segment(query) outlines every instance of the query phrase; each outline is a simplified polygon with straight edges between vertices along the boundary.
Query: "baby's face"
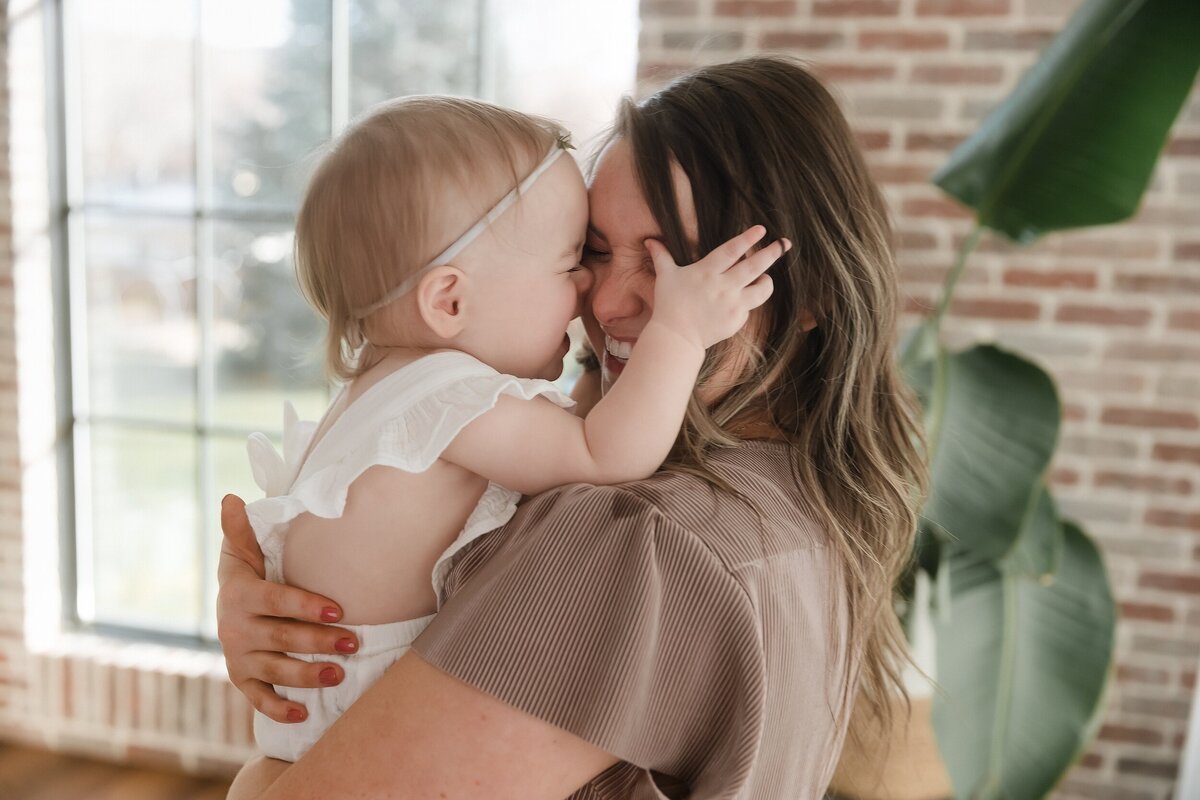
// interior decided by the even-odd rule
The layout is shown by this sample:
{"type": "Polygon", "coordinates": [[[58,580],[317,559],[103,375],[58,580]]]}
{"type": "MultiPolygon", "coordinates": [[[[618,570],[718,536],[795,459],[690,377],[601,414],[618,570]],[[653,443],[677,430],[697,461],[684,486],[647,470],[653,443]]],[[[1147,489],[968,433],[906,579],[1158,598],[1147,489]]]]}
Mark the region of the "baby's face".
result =
{"type": "Polygon", "coordinates": [[[562,361],[571,346],[566,331],[568,323],[578,316],[592,280],[589,271],[579,266],[588,217],[586,188],[574,159],[565,153],[465,253],[473,263],[465,266],[471,281],[474,308],[468,309],[469,331],[466,340],[471,353],[504,374],[553,380],[561,374],[562,361]]]}

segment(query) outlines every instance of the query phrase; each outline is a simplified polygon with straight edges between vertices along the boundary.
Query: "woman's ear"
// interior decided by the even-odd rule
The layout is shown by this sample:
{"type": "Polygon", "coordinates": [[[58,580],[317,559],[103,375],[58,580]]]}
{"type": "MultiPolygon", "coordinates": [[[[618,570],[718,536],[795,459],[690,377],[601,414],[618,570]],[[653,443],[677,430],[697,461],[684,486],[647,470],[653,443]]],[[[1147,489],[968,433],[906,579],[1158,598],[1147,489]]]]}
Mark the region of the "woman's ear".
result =
{"type": "Polygon", "coordinates": [[[806,309],[800,309],[798,316],[798,322],[803,332],[807,332],[816,327],[817,323],[815,317],[806,309]]]}
{"type": "Polygon", "coordinates": [[[466,316],[465,301],[467,280],[465,273],[452,265],[438,266],[422,277],[418,285],[416,298],[420,316],[431,331],[441,338],[450,340],[459,336],[466,327],[466,316]]]}

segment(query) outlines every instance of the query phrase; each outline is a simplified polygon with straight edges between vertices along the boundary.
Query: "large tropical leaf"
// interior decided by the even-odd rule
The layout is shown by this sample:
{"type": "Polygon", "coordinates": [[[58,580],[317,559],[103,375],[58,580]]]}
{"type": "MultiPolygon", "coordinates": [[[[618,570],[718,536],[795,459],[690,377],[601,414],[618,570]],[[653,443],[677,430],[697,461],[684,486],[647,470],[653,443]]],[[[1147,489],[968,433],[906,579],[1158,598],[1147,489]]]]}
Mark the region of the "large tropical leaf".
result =
{"type": "Polygon", "coordinates": [[[952,558],[952,613],[947,620],[936,615],[938,679],[945,692],[935,696],[933,715],[939,746],[958,797],[982,800],[1044,797],[1079,756],[1096,731],[1111,668],[1116,613],[1104,566],[1097,548],[1076,525],[1063,523],[1061,563],[1052,581],[1041,581],[998,569],[995,563],[960,549],[952,558]]]}
{"type": "Polygon", "coordinates": [[[1056,505],[1049,490],[1043,485],[1035,494],[1034,505],[1019,536],[1015,547],[1000,563],[1000,568],[1006,572],[1022,574],[1027,577],[1045,581],[1051,579],[1059,564],[1063,545],[1062,525],[1059,520],[1056,505]]]}
{"type": "Polygon", "coordinates": [[[935,184],[977,211],[979,222],[1019,241],[1029,241],[1048,231],[1115,222],[1129,217],[1137,209],[1172,124],[1186,98],[1200,65],[1200,3],[1196,0],[1090,0],[1078,11],[1014,91],[951,156],[934,177],[935,184]]]}
{"type": "Polygon", "coordinates": [[[934,368],[919,366],[912,369],[909,379],[930,382],[915,387],[925,403],[933,487],[921,515],[947,534],[956,545],[995,560],[1010,553],[1033,511],[1045,471],[1056,446],[1061,409],[1053,381],[1038,365],[992,345],[982,345],[952,354],[939,347],[934,368]]]}

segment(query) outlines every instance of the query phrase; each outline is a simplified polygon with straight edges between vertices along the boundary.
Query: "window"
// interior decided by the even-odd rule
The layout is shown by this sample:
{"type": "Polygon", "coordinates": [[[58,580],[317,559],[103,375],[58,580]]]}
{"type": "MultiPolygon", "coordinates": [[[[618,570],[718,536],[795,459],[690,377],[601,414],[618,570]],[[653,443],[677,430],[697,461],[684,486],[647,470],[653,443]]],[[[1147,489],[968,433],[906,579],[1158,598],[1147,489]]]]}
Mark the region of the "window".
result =
{"type": "MultiPolygon", "coordinates": [[[[295,401],[302,417],[316,418],[329,398],[320,360],[322,328],[296,288],[291,261],[294,210],[320,145],[363,109],[390,96],[429,92],[481,95],[573,122],[553,105],[521,104],[528,88],[514,84],[512,63],[528,68],[527,44],[519,36],[545,36],[546,9],[522,0],[112,0],[66,0],[61,4],[63,117],[61,202],[63,279],[57,311],[61,324],[59,396],[71,425],[72,513],[65,515],[74,535],[74,575],[66,589],[82,624],[104,629],[152,631],[199,640],[213,639],[218,499],[228,491],[258,497],[245,460],[245,436],[255,430],[279,433],[283,399],[295,401]]],[[[608,29],[620,24],[619,44],[599,42],[608,56],[607,88],[595,89],[604,60],[585,61],[590,77],[548,93],[610,114],[618,95],[632,86],[637,3],[629,1],[623,15],[604,14],[608,29]]],[[[549,36],[563,52],[579,49],[561,33],[549,36]]],[[[575,22],[594,37],[599,14],[575,22]]]]}

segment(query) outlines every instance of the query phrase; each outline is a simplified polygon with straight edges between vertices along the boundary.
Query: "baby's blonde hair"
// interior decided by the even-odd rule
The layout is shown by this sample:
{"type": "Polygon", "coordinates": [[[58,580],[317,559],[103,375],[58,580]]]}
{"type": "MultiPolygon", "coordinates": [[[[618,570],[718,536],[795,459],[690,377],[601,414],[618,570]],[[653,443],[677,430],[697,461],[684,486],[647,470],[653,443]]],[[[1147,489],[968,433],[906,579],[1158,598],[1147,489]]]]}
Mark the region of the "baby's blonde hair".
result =
{"type": "Polygon", "coordinates": [[[443,96],[412,96],[389,101],[374,107],[333,141],[311,178],[296,222],[295,261],[299,283],[307,300],[327,320],[326,369],[335,379],[351,380],[377,360],[362,348],[381,325],[375,314],[358,320],[354,310],[368,307],[430,261],[530,173],[554,143],[567,135],[557,123],[477,100],[443,96]],[[462,218],[464,205],[475,217],[462,218]]]}

